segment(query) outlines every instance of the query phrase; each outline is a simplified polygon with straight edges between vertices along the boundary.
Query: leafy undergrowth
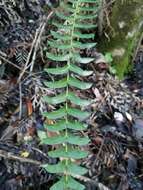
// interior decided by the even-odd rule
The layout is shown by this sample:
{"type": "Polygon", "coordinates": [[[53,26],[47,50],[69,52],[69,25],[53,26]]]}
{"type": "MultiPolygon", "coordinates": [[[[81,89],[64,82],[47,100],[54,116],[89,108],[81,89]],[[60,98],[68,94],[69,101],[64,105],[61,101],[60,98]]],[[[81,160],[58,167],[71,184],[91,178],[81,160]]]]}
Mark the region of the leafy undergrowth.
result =
{"type": "MultiPolygon", "coordinates": [[[[44,20],[42,11],[39,13],[40,19],[36,17],[35,8],[33,3],[31,14],[25,13],[25,19],[30,18],[34,22],[36,19],[38,24],[31,28],[32,22],[14,24],[16,20],[4,27],[1,35],[6,42],[2,43],[0,50],[1,61],[0,70],[0,150],[0,190],[48,190],[60,177],[54,174],[50,174],[40,166],[47,163],[52,164],[56,164],[58,160],[54,158],[49,157],[47,153],[53,149],[58,148],[41,144],[37,134],[39,130],[44,131],[44,123],[51,125],[55,123],[55,119],[45,119],[41,113],[47,111],[56,109],[55,105],[46,104],[41,97],[46,96],[55,96],[56,92],[45,87],[42,81],[54,79],[51,75],[49,76],[42,70],[53,63],[45,58],[45,52],[41,51],[46,45],[47,39],[49,39],[49,33],[45,32],[40,39],[40,45],[38,50],[33,49],[34,40],[39,34],[35,29],[39,30],[42,17],[44,20]],[[21,73],[27,61],[28,63],[27,68],[22,76],[21,73]],[[30,64],[34,58],[34,69],[30,72],[31,65],[30,64]],[[36,60],[34,56],[36,50],[36,60]],[[27,60],[29,55],[29,63],[27,60]],[[32,54],[29,53],[32,49],[32,54]]],[[[84,149],[89,152],[89,156],[81,161],[81,166],[85,167],[89,170],[84,177],[79,175],[75,176],[79,182],[86,186],[85,190],[103,190],[142,190],[143,172],[142,162],[143,158],[142,142],[143,130],[142,93],[142,81],[143,55],[141,47],[137,57],[133,75],[122,82],[118,80],[108,72],[108,65],[101,54],[94,47],[90,50],[82,52],[84,56],[95,58],[86,69],[90,70],[94,71],[92,75],[87,77],[80,77],[80,79],[93,84],[92,88],[84,91],[79,90],[76,92],[80,98],[92,100],[92,104],[86,110],[92,113],[89,119],[85,120],[88,128],[82,132],[81,136],[89,137],[91,141],[84,149]]],[[[54,132],[46,132],[49,138],[55,136],[54,132]]],[[[46,26],[46,30],[51,26],[49,22],[46,26]]],[[[80,134],[75,132],[75,136],[80,134]]],[[[86,68],[83,64],[82,69],[86,68]]]]}

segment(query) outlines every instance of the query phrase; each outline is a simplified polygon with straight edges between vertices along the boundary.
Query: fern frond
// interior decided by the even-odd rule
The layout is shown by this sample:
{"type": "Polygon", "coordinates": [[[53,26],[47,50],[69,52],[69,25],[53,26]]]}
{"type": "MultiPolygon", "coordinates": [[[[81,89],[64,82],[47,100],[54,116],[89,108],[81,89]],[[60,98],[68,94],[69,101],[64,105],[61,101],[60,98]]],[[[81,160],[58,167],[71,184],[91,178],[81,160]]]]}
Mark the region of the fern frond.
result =
{"type": "Polygon", "coordinates": [[[60,79],[56,79],[53,81],[44,82],[46,86],[51,89],[62,89],[62,93],[57,92],[57,96],[50,96],[43,97],[44,101],[50,104],[55,105],[60,107],[56,110],[51,112],[46,112],[42,114],[50,120],[54,120],[54,124],[50,125],[44,124],[45,129],[53,132],[57,132],[57,135],[49,138],[44,135],[47,133],[39,133],[42,143],[50,145],[58,144],[60,148],[49,152],[49,156],[56,158],[62,158],[58,164],[54,165],[45,165],[43,166],[48,172],[53,173],[58,173],[64,175],[56,184],[52,186],[50,190],[83,190],[85,187],[71,177],[78,174],[83,175],[88,171],[82,167],[77,165],[72,159],[81,159],[86,157],[88,153],[84,151],[80,150],[79,146],[83,146],[89,143],[89,137],[82,137],[74,134],[73,131],[82,131],[86,129],[87,125],[83,124],[85,120],[90,117],[90,113],[86,111],[86,107],[90,105],[91,101],[83,99],[77,96],[75,92],[71,92],[73,88],[77,89],[84,90],[91,88],[93,84],[82,81],[77,75],[86,77],[90,75],[94,72],[83,70],[78,64],[87,64],[94,60],[93,58],[89,57],[84,57],[80,54],[80,50],[85,49],[89,49],[95,47],[97,43],[91,43],[90,40],[94,38],[94,34],[89,31],[97,26],[92,21],[97,17],[98,1],[96,0],[67,0],[66,3],[62,1],[60,9],[56,10],[57,21],[53,22],[53,25],[57,27],[57,31],[51,31],[52,39],[48,43],[49,49],[53,49],[58,53],[53,53],[49,52],[46,54],[48,59],[53,61],[60,62],[61,67],[50,68],[44,69],[47,73],[57,77],[61,75],[60,79]]]}

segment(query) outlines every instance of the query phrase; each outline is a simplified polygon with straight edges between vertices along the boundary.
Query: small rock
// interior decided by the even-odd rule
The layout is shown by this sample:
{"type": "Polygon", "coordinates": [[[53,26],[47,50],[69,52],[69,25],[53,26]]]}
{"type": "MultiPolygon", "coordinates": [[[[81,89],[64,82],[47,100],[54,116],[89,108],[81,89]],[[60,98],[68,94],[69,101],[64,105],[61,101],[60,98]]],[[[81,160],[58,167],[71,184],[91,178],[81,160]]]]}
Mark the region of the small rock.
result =
{"type": "Polygon", "coordinates": [[[117,125],[118,126],[122,123],[126,122],[125,121],[124,117],[123,116],[120,112],[115,112],[114,114],[114,118],[115,122],[117,125]]]}
{"type": "Polygon", "coordinates": [[[133,136],[139,141],[143,141],[143,120],[141,119],[136,119],[133,125],[133,136]]]}
{"type": "Polygon", "coordinates": [[[27,135],[25,136],[24,137],[24,141],[27,142],[32,141],[33,140],[32,136],[27,135]]]}
{"type": "Polygon", "coordinates": [[[128,119],[129,122],[132,122],[133,120],[131,115],[127,112],[125,114],[127,119],[128,119]]]}

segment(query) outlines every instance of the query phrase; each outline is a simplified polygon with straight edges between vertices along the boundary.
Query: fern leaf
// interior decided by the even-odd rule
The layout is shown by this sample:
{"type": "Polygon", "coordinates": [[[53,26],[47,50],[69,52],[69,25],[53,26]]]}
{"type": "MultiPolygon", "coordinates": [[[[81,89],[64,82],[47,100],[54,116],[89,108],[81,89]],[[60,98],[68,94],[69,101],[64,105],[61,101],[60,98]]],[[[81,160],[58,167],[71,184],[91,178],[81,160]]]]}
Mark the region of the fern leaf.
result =
{"type": "Polygon", "coordinates": [[[43,100],[48,103],[51,104],[56,104],[54,105],[59,104],[65,102],[67,100],[69,100],[73,103],[82,107],[89,106],[87,105],[91,104],[91,101],[85,100],[78,97],[73,93],[71,92],[69,92],[68,95],[65,93],[60,94],[56,96],[52,97],[47,96],[43,97],[43,100]]]}
{"type": "Polygon", "coordinates": [[[67,137],[64,135],[59,135],[57,136],[51,137],[49,138],[41,139],[41,142],[44,144],[51,145],[62,144],[67,142],[67,137]]]}
{"type": "Polygon", "coordinates": [[[61,19],[66,20],[72,18],[72,16],[67,16],[60,12],[56,11],[56,15],[61,19]]]}
{"type": "Polygon", "coordinates": [[[84,20],[93,19],[97,18],[97,14],[93,15],[93,14],[89,15],[79,15],[78,14],[77,19],[84,20]]]}
{"type": "Polygon", "coordinates": [[[63,88],[67,86],[68,82],[67,84],[67,79],[65,78],[58,81],[52,82],[44,82],[44,83],[47,87],[55,89],[59,88],[63,88]]]}
{"type": "Polygon", "coordinates": [[[48,113],[49,112],[45,112],[44,111],[43,116],[47,117],[47,118],[52,120],[53,119],[58,119],[63,117],[66,116],[67,112],[66,114],[66,109],[64,108],[60,108],[59,110],[48,113]]]}
{"type": "Polygon", "coordinates": [[[71,57],[70,53],[69,55],[57,55],[50,53],[46,53],[47,58],[48,58],[54,61],[58,61],[61,62],[69,60],[70,56],[71,57]]]}
{"type": "Polygon", "coordinates": [[[54,41],[53,42],[49,41],[48,43],[51,47],[56,48],[58,48],[60,50],[66,50],[71,48],[71,44],[59,44],[58,42],[54,41]]]}
{"type": "Polygon", "coordinates": [[[67,73],[69,71],[69,67],[67,65],[63,67],[53,68],[51,68],[45,69],[46,72],[50,74],[58,75],[62,75],[67,73]]]}
{"type": "Polygon", "coordinates": [[[70,40],[71,38],[71,36],[66,34],[62,35],[64,34],[62,33],[51,31],[52,36],[57,39],[67,41],[65,40],[70,40]]]}
{"type": "Polygon", "coordinates": [[[87,106],[91,104],[91,101],[82,99],[76,96],[74,93],[70,92],[68,94],[68,100],[69,100],[76,105],[78,105],[82,107],[83,107],[87,106]]]}
{"type": "Polygon", "coordinates": [[[57,27],[58,29],[62,28],[63,29],[66,31],[66,30],[69,31],[72,29],[72,25],[71,24],[69,25],[64,25],[60,23],[54,22],[53,21],[53,25],[57,27]]]}
{"type": "Polygon", "coordinates": [[[98,27],[96,25],[92,24],[87,24],[77,23],[76,25],[75,23],[75,28],[83,29],[87,30],[85,29],[92,29],[98,27]]]}
{"type": "Polygon", "coordinates": [[[83,64],[87,64],[92,62],[93,60],[94,62],[94,58],[84,57],[82,57],[78,54],[74,54],[73,57],[76,62],[83,64]]]}
{"type": "Polygon", "coordinates": [[[63,189],[68,190],[66,189],[75,190],[84,190],[85,189],[84,185],[81,184],[72,178],[73,177],[68,176],[68,181],[65,183],[66,180],[65,177],[63,177],[55,184],[49,189],[52,190],[65,190],[63,189]]]}
{"type": "Polygon", "coordinates": [[[73,42],[73,47],[76,48],[84,49],[88,49],[92,48],[96,46],[96,43],[83,43],[77,42],[73,42]]]}
{"type": "Polygon", "coordinates": [[[91,88],[92,84],[93,83],[89,83],[83,82],[75,78],[71,77],[70,76],[68,83],[70,85],[79,89],[84,90],[91,88]]]}
{"type": "Polygon", "coordinates": [[[53,151],[48,152],[48,155],[51,157],[56,158],[60,157],[65,158],[80,159],[87,157],[88,153],[89,152],[81,151],[81,150],[69,147],[68,146],[68,151],[65,150],[65,148],[61,148],[53,151]]]}
{"type": "Polygon", "coordinates": [[[73,64],[71,64],[69,69],[71,69],[69,70],[81,76],[88,76],[92,74],[94,72],[92,71],[86,71],[77,66],[73,64]]]}
{"type": "Polygon", "coordinates": [[[71,71],[81,76],[88,76],[92,74],[94,72],[92,71],[86,71],[77,66],[73,64],[72,64],[69,66],[67,65],[63,67],[53,68],[51,68],[45,69],[46,72],[50,74],[57,75],[61,75],[66,74],[70,71],[71,71]]]}
{"type": "Polygon", "coordinates": [[[86,173],[87,173],[87,169],[83,168],[85,167],[78,166],[74,163],[70,163],[67,165],[63,162],[59,162],[58,164],[54,165],[43,165],[43,166],[48,172],[53,173],[64,173],[65,171],[69,174],[74,175],[82,175],[86,173]]]}
{"type": "Polygon", "coordinates": [[[60,94],[58,95],[53,97],[49,97],[47,96],[43,97],[43,100],[46,100],[44,101],[50,104],[59,104],[65,102],[67,98],[66,95],[66,93],[62,93],[64,94],[60,94]]]}
{"type": "Polygon", "coordinates": [[[87,145],[89,142],[90,141],[88,137],[81,137],[77,136],[69,135],[67,139],[67,142],[73,145],[77,145],[82,146],[87,145]]]}
{"type": "Polygon", "coordinates": [[[99,0],[78,0],[82,3],[96,3],[97,5],[98,1],[99,0]]]}
{"type": "Polygon", "coordinates": [[[89,143],[89,139],[86,137],[72,136],[74,135],[69,134],[68,136],[64,135],[58,135],[53,137],[47,138],[40,139],[42,140],[40,141],[44,144],[53,145],[60,144],[65,143],[63,144],[70,143],[68,144],[83,146],[88,144],[89,143]]]}
{"type": "Polygon", "coordinates": [[[76,108],[68,108],[67,113],[68,111],[68,114],[76,118],[83,120],[87,119],[90,115],[90,113],[88,112],[82,111],[76,108]]]}
{"type": "Polygon", "coordinates": [[[75,121],[70,121],[66,122],[65,120],[61,120],[52,125],[49,125],[45,124],[44,127],[50,131],[57,132],[57,131],[61,131],[67,128],[70,129],[80,131],[80,130],[84,130],[88,127],[87,126],[86,124],[82,124],[81,122],[75,121]]]}

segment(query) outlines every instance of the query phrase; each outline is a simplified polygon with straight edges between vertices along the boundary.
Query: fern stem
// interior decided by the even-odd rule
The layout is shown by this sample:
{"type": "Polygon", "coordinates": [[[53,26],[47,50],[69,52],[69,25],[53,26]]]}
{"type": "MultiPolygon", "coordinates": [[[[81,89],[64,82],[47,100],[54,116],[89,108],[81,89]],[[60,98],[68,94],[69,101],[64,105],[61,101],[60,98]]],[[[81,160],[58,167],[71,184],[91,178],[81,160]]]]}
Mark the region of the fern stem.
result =
{"type": "MultiPolygon", "coordinates": [[[[71,59],[74,48],[73,50],[73,39],[75,28],[75,26],[77,14],[79,7],[79,0],[76,2],[76,7],[73,19],[73,24],[72,28],[70,32],[71,34],[71,38],[70,42],[71,48],[69,52],[70,57],[68,61],[67,62],[68,67],[70,67],[71,63],[71,59]]],[[[65,102],[66,112],[68,109],[68,97],[67,99],[69,92],[69,85],[67,85],[66,90],[66,104],[65,102]]],[[[66,179],[66,183],[68,181],[68,177],[69,175],[67,171],[66,172],[66,176],[65,174],[66,179]]],[[[67,77],[67,84],[70,76],[70,73],[68,70],[67,77]]],[[[68,144],[66,143],[65,147],[65,151],[68,152],[68,144]]],[[[68,130],[66,127],[65,132],[66,137],[68,137],[68,130]]],[[[66,123],[68,123],[68,112],[66,115],[66,123]]],[[[66,159],[66,166],[68,166],[69,159],[66,159]]],[[[65,185],[65,190],[66,190],[66,186],[65,185]]]]}

